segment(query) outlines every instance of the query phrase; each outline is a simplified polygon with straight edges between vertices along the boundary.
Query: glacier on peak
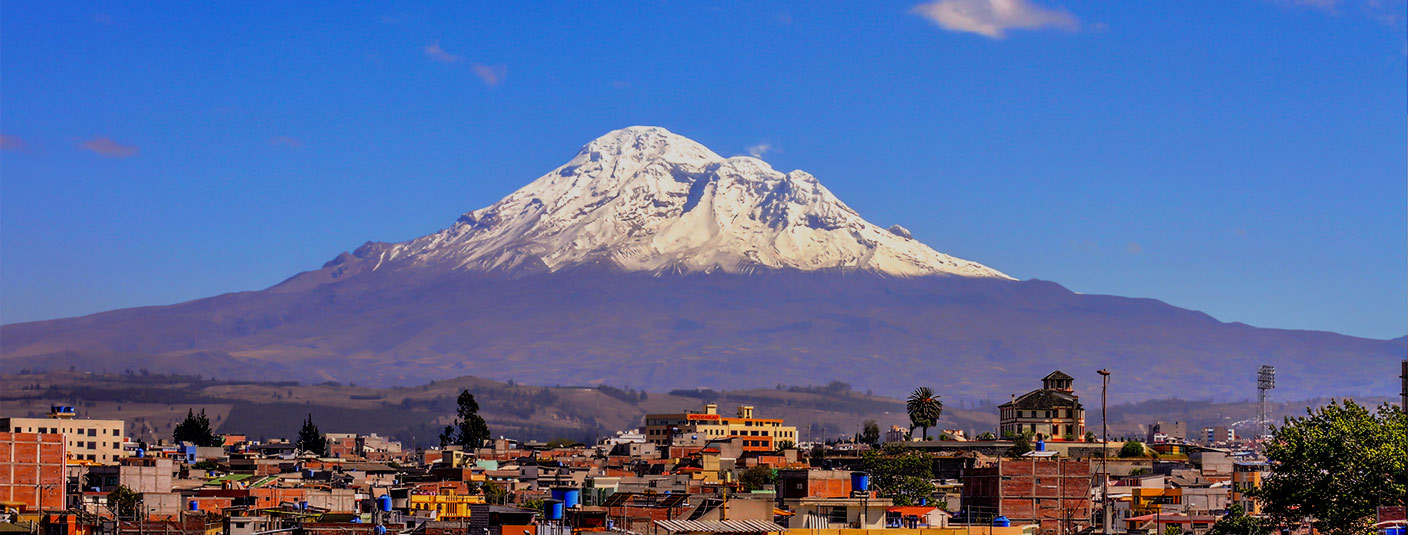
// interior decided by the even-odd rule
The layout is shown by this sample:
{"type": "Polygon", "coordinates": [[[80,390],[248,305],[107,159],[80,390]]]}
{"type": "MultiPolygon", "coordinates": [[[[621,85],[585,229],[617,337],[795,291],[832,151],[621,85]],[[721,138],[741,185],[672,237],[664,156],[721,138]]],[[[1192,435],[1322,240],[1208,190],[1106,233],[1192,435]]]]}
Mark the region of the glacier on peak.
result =
{"type": "MultiPolygon", "coordinates": [[[[557,270],[576,265],[606,265],[623,270],[662,273],[710,272],[749,273],[762,269],[832,270],[869,272],[895,276],[952,275],[1011,279],[1007,275],[983,265],[940,253],[911,238],[903,227],[881,228],[864,220],[810,175],[800,170],[782,173],[760,159],[746,156],[722,157],[701,144],[658,127],[635,127],[614,130],[586,144],[571,160],[490,206],[465,213],[450,228],[400,244],[366,244],[353,255],[374,270],[433,264],[468,270],[557,270]]],[[[328,265],[341,264],[343,256],[328,265]]]]}

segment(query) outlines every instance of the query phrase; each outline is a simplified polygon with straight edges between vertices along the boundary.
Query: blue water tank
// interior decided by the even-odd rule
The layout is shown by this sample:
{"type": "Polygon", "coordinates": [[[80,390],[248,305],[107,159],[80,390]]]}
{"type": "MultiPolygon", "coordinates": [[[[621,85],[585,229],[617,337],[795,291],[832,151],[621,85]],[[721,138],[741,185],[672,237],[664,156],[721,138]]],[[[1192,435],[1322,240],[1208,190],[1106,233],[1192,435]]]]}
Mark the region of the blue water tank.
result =
{"type": "Polygon", "coordinates": [[[1003,516],[997,516],[992,522],[992,527],[1011,527],[1011,522],[1007,517],[1003,516]]]}
{"type": "Polygon", "coordinates": [[[302,510],[306,510],[308,507],[308,502],[306,501],[300,501],[299,504],[299,509],[302,510]]]}
{"type": "Polygon", "coordinates": [[[198,501],[192,500],[188,502],[188,507],[190,511],[199,511],[199,506],[198,501]]]}
{"type": "Polygon", "coordinates": [[[1036,443],[1035,447],[1035,451],[1046,451],[1045,443],[1044,440],[1038,440],[1036,443]]]}
{"type": "Polygon", "coordinates": [[[381,525],[377,525],[375,529],[375,533],[378,535],[385,535],[387,530],[386,530],[385,526],[381,525]]]}
{"type": "Polygon", "coordinates": [[[580,505],[580,490],[575,488],[565,487],[561,487],[552,489],[552,499],[563,502],[563,506],[567,508],[576,507],[580,505]]]}
{"type": "Polygon", "coordinates": [[[139,448],[135,450],[135,456],[138,458],[143,458],[145,454],[144,450],[139,448]]]}
{"type": "Polygon", "coordinates": [[[544,502],[544,513],[549,520],[562,520],[564,511],[563,502],[555,500],[548,500],[544,502]]]}
{"type": "Polygon", "coordinates": [[[378,499],[379,507],[382,512],[392,512],[392,498],[388,495],[381,495],[378,499]]]}
{"type": "Polygon", "coordinates": [[[361,523],[362,521],[360,517],[354,517],[351,519],[351,523],[361,523]]]}
{"type": "Polygon", "coordinates": [[[852,472],[851,477],[852,491],[869,492],[870,475],[866,472],[852,472]]]}

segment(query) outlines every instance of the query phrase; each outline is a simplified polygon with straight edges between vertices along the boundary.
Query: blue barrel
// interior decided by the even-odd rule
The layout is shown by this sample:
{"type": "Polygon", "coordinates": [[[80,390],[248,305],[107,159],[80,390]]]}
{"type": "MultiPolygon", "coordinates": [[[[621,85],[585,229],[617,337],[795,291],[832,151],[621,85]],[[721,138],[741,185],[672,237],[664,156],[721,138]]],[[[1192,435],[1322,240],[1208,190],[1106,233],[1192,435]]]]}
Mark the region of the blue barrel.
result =
{"type": "Polygon", "coordinates": [[[308,507],[308,502],[306,501],[300,501],[299,504],[299,509],[302,510],[306,510],[308,507]]]}
{"type": "Polygon", "coordinates": [[[548,520],[562,520],[564,512],[563,502],[556,500],[548,500],[544,502],[544,512],[548,520]]]}
{"type": "Polygon", "coordinates": [[[563,487],[552,489],[552,499],[563,502],[564,508],[572,508],[580,505],[580,490],[575,488],[563,487]]]}
{"type": "Polygon", "coordinates": [[[188,501],[188,509],[191,511],[199,511],[199,506],[198,501],[194,500],[188,501]]]}
{"type": "Polygon", "coordinates": [[[1035,445],[1035,451],[1046,451],[1046,446],[1044,440],[1038,440],[1035,445]]]}
{"type": "Polygon", "coordinates": [[[870,475],[866,472],[852,472],[851,477],[852,491],[869,492],[870,475]]]}
{"type": "Polygon", "coordinates": [[[135,456],[138,458],[143,458],[145,453],[144,449],[139,448],[135,450],[135,456]]]}
{"type": "Polygon", "coordinates": [[[351,523],[361,523],[362,521],[360,517],[354,517],[351,519],[351,523]]]}
{"type": "Polygon", "coordinates": [[[1010,521],[1007,517],[1003,516],[997,516],[992,522],[992,527],[1010,527],[1011,525],[1010,521]]]}
{"type": "Polygon", "coordinates": [[[387,531],[384,525],[377,525],[375,528],[375,533],[378,535],[385,535],[387,531]]]}
{"type": "Polygon", "coordinates": [[[379,507],[382,512],[392,512],[392,498],[388,495],[381,495],[378,499],[379,507]]]}

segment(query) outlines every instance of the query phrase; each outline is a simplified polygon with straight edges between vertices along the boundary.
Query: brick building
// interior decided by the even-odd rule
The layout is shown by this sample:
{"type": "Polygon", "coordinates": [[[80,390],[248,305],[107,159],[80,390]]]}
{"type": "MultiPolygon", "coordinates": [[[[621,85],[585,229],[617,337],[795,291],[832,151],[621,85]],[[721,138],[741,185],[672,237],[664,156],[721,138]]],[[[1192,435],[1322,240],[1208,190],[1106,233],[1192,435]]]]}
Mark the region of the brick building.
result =
{"type": "Polygon", "coordinates": [[[1040,524],[1043,530],[1052,529],[1062,532],[1067,528],[1077,528],[1089,525],[1091,516],[1091,461],[1085,460],[1028,457],[1019,460],[1001,459],[987,465],[968,469],[963,474],[962,504],[976,515],[1009,517],[1013,524],[1040,524]]]}
{"type": "Polygon", "coordinates": [[[66,508],[66,448],[64,435],[57,433],[22,433],[0,432],[0,502],[11,502],[23,504],[24,509],[29,511],[50,510],[62,510],[66,508]]]}

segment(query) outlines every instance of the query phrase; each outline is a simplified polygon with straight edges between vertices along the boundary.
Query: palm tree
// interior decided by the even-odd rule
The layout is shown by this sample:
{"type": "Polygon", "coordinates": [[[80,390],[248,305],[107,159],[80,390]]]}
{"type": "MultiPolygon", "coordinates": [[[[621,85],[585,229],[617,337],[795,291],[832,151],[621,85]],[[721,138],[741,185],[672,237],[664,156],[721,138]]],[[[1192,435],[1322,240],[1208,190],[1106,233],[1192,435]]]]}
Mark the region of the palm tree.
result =
{"type": "Polygon", "coordinates": [[[923,439],[928,441],[927,429],[936,424],[943,410],[942,402],[930,387],[918,387],[907,399],[906,407],[911,423],[911,432],[915,426],[923,428],[923,439]]]}

